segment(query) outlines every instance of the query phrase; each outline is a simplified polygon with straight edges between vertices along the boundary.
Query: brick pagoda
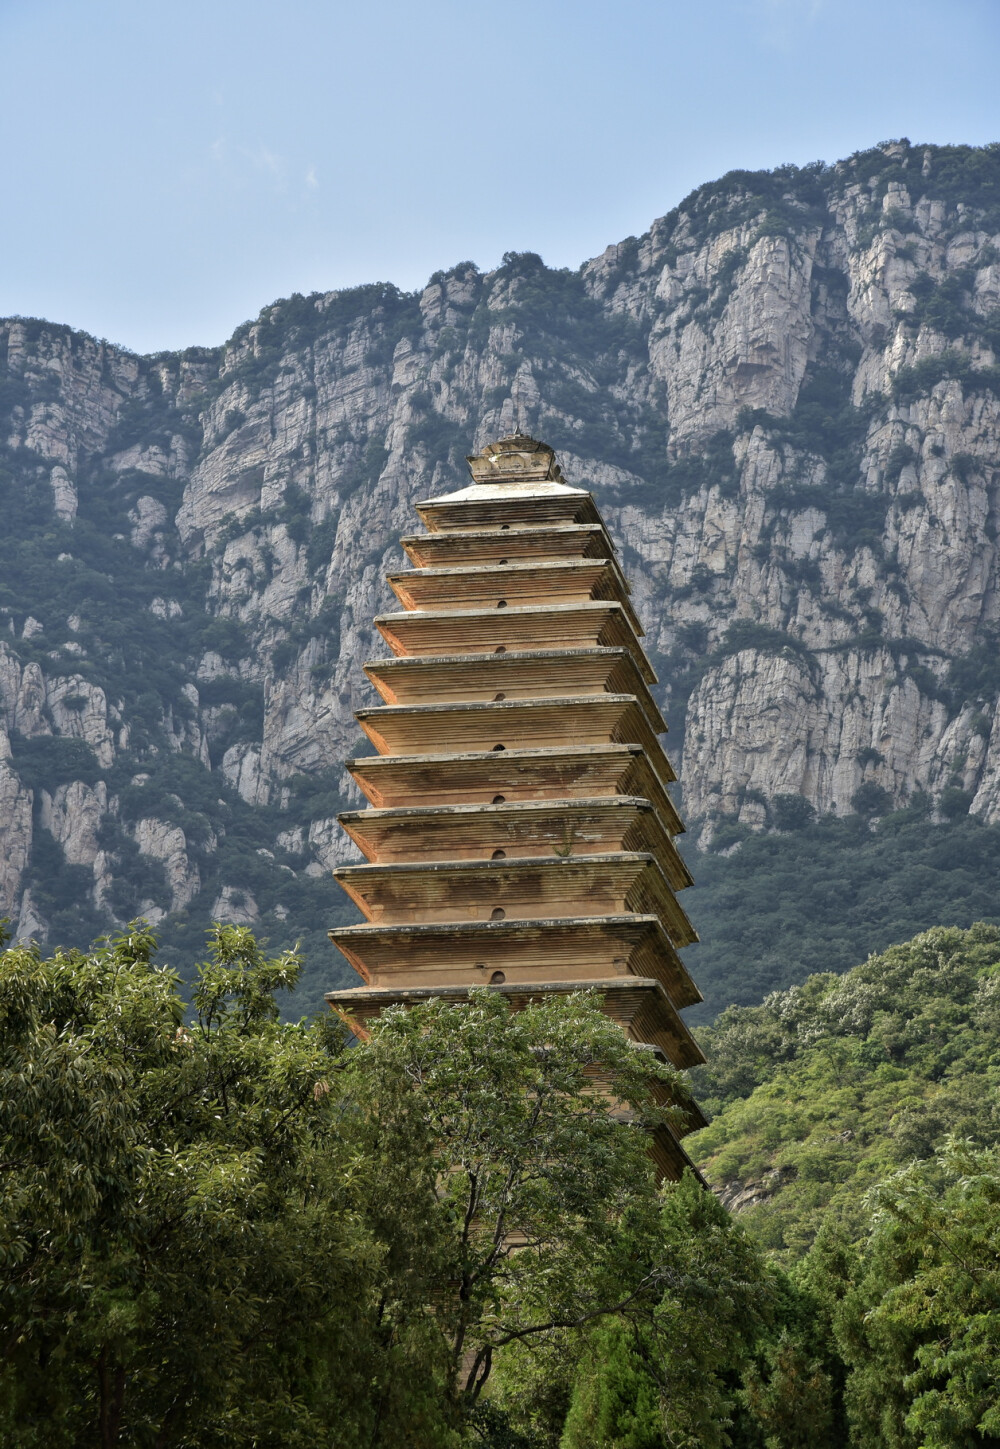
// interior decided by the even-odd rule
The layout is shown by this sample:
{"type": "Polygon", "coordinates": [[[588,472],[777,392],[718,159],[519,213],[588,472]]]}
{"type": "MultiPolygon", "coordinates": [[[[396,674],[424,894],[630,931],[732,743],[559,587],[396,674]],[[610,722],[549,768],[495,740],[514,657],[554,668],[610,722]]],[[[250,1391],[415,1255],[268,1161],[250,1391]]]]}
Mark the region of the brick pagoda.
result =
{"type": "MultiPolygon", "coordinates": [[[[413,567],[388,577],[402,610],[374,620],[393,655],[364,665],[384,704],[356,715],[378,754],[346,763],[370,805],[338,817],[368,862],[333,872],[367,920],[329,933],[365,984],[326,996],[357,1034],[386,1006],[436,997],[460,1001],[471,987],[490,986],[517,1006],[550,994],[593,989],[629,1037],[683,1069],[704,1060],[679,1012],[702,999],[676,952],[697,937],[675,894],[692,881],[672,841],[683,828],[666,789],[675,777],[658,738],[667,728],[649,689],[657,680],[639,642],[643,632],[612,542],[591,493],[565,484],[550,447],[515,433],[470,458],[471,485],[416,505],[426,531],[400,540],[413,567]]],[[[688,1161],[674,1132],[662,1127],[654,1133],[653,1152],[660,1174],[677,1178],[688,1161]]],[[[703,1124],[690,1105],[686,1131],[703,1124]]]]}

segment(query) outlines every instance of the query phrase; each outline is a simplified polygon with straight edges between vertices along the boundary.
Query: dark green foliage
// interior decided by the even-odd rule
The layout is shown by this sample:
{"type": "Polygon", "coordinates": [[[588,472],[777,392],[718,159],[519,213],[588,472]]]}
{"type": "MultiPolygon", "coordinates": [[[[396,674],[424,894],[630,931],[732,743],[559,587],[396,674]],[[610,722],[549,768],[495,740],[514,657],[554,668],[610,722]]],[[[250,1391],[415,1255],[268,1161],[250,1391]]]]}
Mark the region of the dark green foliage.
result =
{"type": "MultiPolygon", "coordinates": [[[[908,191],[915,204],[923,195],[946,202],[950,226],[968,230],[968,211],[963,218],[957,211],[958,202],[980,213],[980,224],[988,231],[995,231],[1000,225],[1000,149],[995,142],[985,146],[912,144],[903,137],[903,154],[888,157],[883,148],[887,143],[856,153],[826,175],[826,183],[832,196],[841,195],[848,185],[872,183],[873,228],[886,224],[881,212],[881,204],[891,182],[901,183],[908,191]],[[926,179],[922,176],[924,156],[929,160],[930,173],[926,179]]],[[[870,234],[860,239],[860,245],[868,245],[870,234]]]]}
{"type": "Polygon", "coordinates": [[[838,1346],[851,1371],[846,1386],[854,1442],[861,1449],[909,1449],[917,1444],[933,1449],[975,1449],[1000,1442],[1000,1261],[997,1234],[1000,1223],[1000,1152],[975,1149],[972,1142],[950,1139],[936,1160],[911,1165],[883,1182],[872,1196],[871,1232],[834,1321],[838,1346]]]}
{"type": "Polygon", "coordinates": [[[311,533],[310,509],[311,505],[308,496],[294,484],[289,484],[285,490],[280,508],[276,511],[275,518],[284,524],[289,537],[300,546],[306,543],[311,533]]]}
{"type": "Polygon", "coordinates": [[[588,1449],[597,1444],[613,1449],[663,1449],[676,1442],[718,1449],[730,1442],[727,1430],[738,1405],[739,1372],[749,1364],[757,1341],[764,1336],[772,1313],[766,1276],[760,1259],[722,1207],[689,1176],[666,1190],[662,1217],[664,1241],[669,1245],[669,1266],[663,1293],[637,1324],[611,1323],[597,1331],[582,1362],[560,1445],[562,1449],[588,1449]]]}
{"type": "Polygon", "coordinates": [[[229,705],[239,712],[251,711],[262,719],[263,709],[263,691],[261,685],[230,675],[221,675],[211,679],[200,681],[198,687],[200,702],[203,706],[209,708],[229,705]]]}
{"type": "Polygon", "coordinates": [[[995,1094],[1000,1077],[994,1047],[997,969],[1000,965],[1000,929],[979,924],[967,931],[939,927],[870,959],[841,977],[827,971],[787,990],[769,995],[761,1007],[731,1007],[700,1037],[710,1064],[694,1073],[696,1088],[715,1120],[690,1140],[695,1158],[715,1183],[768,1183],[744,1218],[759,1239],[793,1259],[808,1250],[822,1223],[856,1237],[864,1227],[862,1193],[887,1173],[915,1158],[932,1157],[953,1130],[990,1146],[1000,1140],[995,1094]]]}
{"type": "Polygon", "coordinates": [[[940,281],[936,281],[923,271],[909,284],[908,290],[916,302],[912,311],[899,314],[915,327],[926,326],[953,340],[977,328],[978,318],[971,310],[971,294],[974,283],[975,268],[966,267],[953,272],[940,281]]]}
{"type": "Polygon", "coordinates": [[[342,344],[353,331],[363,329],[373,340],[365,362],[370,366],[388,366],[400,338],[419,329],[420,315],[415,298],[386,283],[374,283],[325,296],[296,294],[262,309],[257,321],[238,328],[229,346],[247,343],[242,359],[229,377],[244,383],[253,399],[272,383],[281,359],[293,350],[319,349],[332,340],[342,344]]]}
{"type": "Polygon", "coordinates": [[[722,429],[701,442],[697,451],[669,462],[667,455],[668,430],[664,414],[658,418],[651,412],[640,419],[635,449],[622,463],[642,478],[642,483],[618,485],[614,496],[618,502],[636,501],[651,507],[679,506],[685,499],[704,490],[715,488],[725,497],[734,497],[738,489],[739,475],[733,454],[734,434],[722,429]]]}
{"type": "Polygon", "coordinates": [[[821,161],[801,168],[789,165],[776,168],[772,171],[729,171],[717,181],[705,184],[691,193],[658,224],[669,244],[680,250],[702,243],[707,237],[736,227],[745,222],[759,221],[757,235],[780,235],[793,236],[806,227],[822,226],[826,218],[826,200],[823,184],[829,181],[830,171],[821,161]],[[678,235],[682,217],[685,223],[678,235]]]}
{"type": "MultiPolygon", "coordinates": [[[[106,929],[106,918],[93,904],[93,875],[89,867],[68,864],[59,845],[50,832],[39,824],[39,811],[36,807],[32,836],[31,858],[24,882],[35,908],[62,939],[88,941],[106,929]]],[[[157,862],[149,862],[153,867],[162,871],[157,862]]]]}
{"type": "Polygon", "coordinates": [[[85,740],[59,735],[44,735],[25,737],[14,731],[10,735],[12,754],[17,771],[24,783],[33,790],[45,789],[51,793],[61,786],[77,780],[93,786],[100,774],[100,767],[93,749],[85,740]]]}
{"type": "Polygon", "coordinates": [[[814,807],[801,795],[783,794],[775,797],[770,803],[771,817],[776,830],[787,832],[800,830],[814,822],[815,816],[814,807]]]}
{"type": "Polygon", "coordinates": [[[967,393],[988,390],[996,394],[1000,393],[1000,367],[977,367],[967,355],[953,350],[948,350],[938,355],[899,369],[893,380],[892,392],[893,400],[905,404],[932,391],[942,381],[951,380],[958,381],[967,393]]]}
{"type": "Polygon", "coordinates": [[[990,143],[980,148],[961,145],[938,145],[919,148],[930,152],[931,175],[923,184],[926,192],[940,198],[950,206],[962,202],[967,208],[984,212],[984,221],[990,223],[995,216],[1000,215],[1000,144],[990,143]]]}
{"type": "Polygon", "coordinates": [[[629,1326],[614,1321],[597,1329],[578,1370],[573,1398],[559,1445],[563,1449],[668,1449],[676,1445],[713,1449],[731,1445],[751,1449],[838,1449],[845,1441],[839,1393],[842,1377],[822,1310],[813,1293],[800,1287],[757,1253],[740,1227],[691,1177],[665,1189],[663,1228],[671,1249],[671,1283],[651,1313],[629,1326]]]}
{"type": "Polygon", "coordinates": [[[697,454],[677,460],[665,470],[659,484],[666,503],[680,500],[705,488],[718,487],[723,496],[733,497],[738,483],[738,475],[732,449],[735,435],[725,430],[716,433],[706,440],[697,454]]]}
{"type": "MultiPolygon", "coordinates": [[[[310,1031],[277,1025],[273,992],[295,982],[295,959],[265,960],[246,932],[222,931],[200,976],[190,1028],[170,975],[151,966],[154,939],[134,929],[89,958],[72,952],[44,963],[29,949],[0,953],[0,1133],[4,1154],[0,1414],[3,1441],[30,1449],[91,1445],[265,1445],[379,1444],[366,1387],[381,1358],[378,1335],[365,1346],[356,1311],[365,1286],[369,1236],[344,1203],[336,1101],[330,1089],[342,1048],[341,1035],[325,1023],[310,1031]],[[28,1073],[33,1091],[10,1090],[28,1073]]],[[[410,1411],[418,1424],[423,1412],[418,1389],[410,1411]]]]}
{"type": "Polygon", "coordinates": [[[538,1440],[532,1435],[522,1433],[512,1424],[509,1414],[494,1402],[484,1401],[475,1406],[470,1415],[470,1443],[483,1446],[487,1449],[538,1449],[538,1440]]]}
{"type": "Polygon", "coordinates": [[[310,1026],[281,1024],[275,994],[296,984],[298,959],[267,958],[247,930],[218,930],[198,974],[189,1021],[170,974],[151,965],[156,941],[137,926],[92,955],[0,949],[0,1145],[7,1168],[0,1189],[0,1434],[25,1449],[69,1449],[77,1443],[323,1449],[592,1449],[841,1449],[973,1449],[998,1437],[1000,1167],[996,1099],[1000,929],[980,925],[969,932],[936,929],[839,977],[827,973],[752,1010],[730,1009],[706,1037],[711,1063],[698,1074],[716,1121],[688,1142],[717,1181],[756,1188],[759,1200],[735,1218],[689,1174],[655,1194],[641,1123],[625,1124],[591,1085],[594,1064],[609,1072],[612,1094],[644,1118],[650,1071],[596,1004],[581,997],[515,1012],[485,990],[459,1010],[435,1002],[384,1018],[371,1042],[349,1053],[331,1016],[310,1026]]]}
{"type": "Polygon", "coordinates": [[[891,451],[886,461],[884,472],[884,480],[888,485],[898,481],[904,467],[916,461],[918,456],[915,450],[907,444],[897,444],[891,451]]]}
{"type": "Polygon", "coordinates": [[[739,619],[728,627],[716,656],[720,658],[747,649],[753,649],[766,654],[779,654],[787,650],[808,659],[811,653],[801,642],[785,632],[752,620],[739,619]]]}
{"type": "Polygon", "coordinates": [[[1000,639],[995,631],[987,630],[987,637],[980,643],[975,644],[966,655],[951,660],[946,678],[946,685],[953,707],[957,708],[966,703],[992,703],[1000,692],[1000,639]]]}
{"type": "Polygon", "coordinates": [[[887,790],[875,783],[870,781],[862,784],[854,793],[851,798],[851,806],[857,814],[867,819],[873,816],[886,814],[891,806],[891,796],[887,790]]]}
{"type": "MultiPolygon", "coordinates": [[[[536,253],[505,253],[498,279],[509,283],[511,301],[508,308],[488,314],[489,325],[515,321],[522,335],[522,344],[537,346],[542,343],[562,342],[577,356],[594,360],[598,367],[602,359],[624,352],[639,355],[641,336],[637,327],[625,313],[610,313],[588,295],[581,274],[566,268],[549,270],[536,253]]],[[[482,323],[477,314],[472,325],[481,329],[482,323]]]]}
{"type": "Polygon", "coordinates": [[[996,1110],[998,1074],[995,1046],[1000,965],[1000,929],[979,924],[968,931],[934,929],[839,976],[821,974],[753,1009],[731,1008],[703,1038],[710,1064],[695,1074],[716,1120],[688,1143],[714,1183],[742,1195],[741,1219],[753,1237],[792,1264],[791,1285],[810,1309],[803,1333],[781,1337],[766,1350],[775,1371],[769,1386],[749,1370],[742,1397],[775,1446],[806,1444],[827,1419],[835,1443],[874,1449],[968,1449],[1000,1440],[998,1273],[1000,1269],[1000,1121],[996,1110]],[[795,1401],[810,1377],[827,1389],[807,1410],[795,1401]]]}
{"type": "MultiPolygon", "coordinates": [[[[645,361],[644,331],[625,312],[611,311],[590,293],[581,272],[549,269],[535,253],[507,253],[496,278],[497,288],[507,287],[503,307],[479,305],[470,320],[467,343],[481,346],[494,327],[516,327],[517,351],[502,359],[511,378],[524,357],[534,360],[540,400],[536,415],[518,418],[556,448],[572,449],[648,477],[650,467],[665,465],[665,440],[658,425],[663,422],[643,407],[609,390],[609,384],[621,381],[629,364],[645,361]]],[[[494,407],[511,394],[512,381],[483,398],[485,406],[494,407]]],[[[442,443],[441,457],[451,445],[442,422],[433,424],[442,443]]],[[[461,444],[450,454],[457,471],[467,441],[463,432],[461,444]]],[[[424,440],[424,423],[417,436],[424,440]]]]}
{"type": "Polygon", "coordinates": [[[862,449],[875,404],[857,409],[850,401],[850,373],[831,367],[816,368],[803,383],[795,408],[787,418],[779,418],[762,411],[746,410],[740,414],[739,425],[744,431],[760,425],[779,446],[794,451],[785,455],[791,461],[795,454],[816,456],[825,462],[827,482],[821,486],[791,483],[780,485],[770,491],[769,502],[777,509],[800,510],[813,507],[826,514],[828,525],[837,545],[851,552],[865,546],[880,552],[886,514],[891,502],[889,495],[871,493],[861,486],[860,469],[862,449]]]}
{"type": "Polygon", "coordinates": [[[850,398],[851,373],[829,366],[817,366],[810,371],[802,385],[794,409],[787,419],[771,424],[782,441],[804,452],[814,452],[825,459],[829,481],[835,486],[856,484],[860,445],[864,439],[870,415],[867,409],[854,407],[850,398]]]}
{"type": "MultiPolygon", "coordinates": [[[[133,840],[122,832],[117,832],[108,843],[113,845],[112,860],[114,873],[108,902],[117,919],[134,919],[152,906],[167,910],[172,902],[163,863],[141,853],[133,840]]],[[[52,931],[57,939],[69,941],[73,936],[60,930],[61,922],[53,921],[52,931]]],[[[83,892],[93,883],[88,871],[87,879],[82,882],[83,892]]]]}
{"type": "MultiPolygon", "coordinates": [[[[93,955],[0,949],[0,1144],[6,1168],[0,1188],[0,1436],[27,1449],[126,1444],[175,1449],[198,1445],[365,1449],[459,1449],[498,1350],[523,1343],[570,1349],[601,1319],[657,1311],[662,1289],[692,1257],[708,1267],[726,1241],[744,1279],[757,1265],[704,1194],[688,1186],[685,1219],[705,1220],[704,1242],[674,1242],[668,1213],[663,1222],[646,1145],[650,1064],[588,998],[555,999],[512,1014],[504,998],[484,991],[458,1010],[438,1002],[384,1017],[370,1042],[344,1056],[345,1033],[330,1015],[310,1026],[279,1023],[275,993],[295,986],[300,964],[293,954],[267,959],[247,930],[215,931],[209,960],[199,967],[189,1021],[170,974],[152,965],[155,939],[135,926],[93,955]],[[596,1064],[634,1119],[626,1123],[592,1084],[596,1064]]],[[[473,1442],[519,1443],[500,1405],[475,1413],[473,1442]]],[[[674,1072],[653,1065],[670,1090],[684,1092],[674,1072]]]]}
{"type": "MultiPolygon", "coordinates": [[[[928,800],[915,799],[909,809],[883,816],[874,832],[857,816],[840,819],[828,816],[798,826],[790,833],[755,835],[737,825],[732,835],[717,831],[713,850],[741,844],[735,855],[687,854],[696,885],[681,898],[702,939],[684,952],[685,959],[707,1002],[687,1015],[705,1020],[731,1003],[751,1005],[771,991],[788,987],[814,972],[843,971],[867,955],[939,923],[967,927],[977,920],[1000,921],[1000,906],[994,884],[1000,873],[1000,827],[983,825],[967,813],[967,798],[963,796],[963,813],[939,825],[930,824],[928,800]]],[[[776,807],[772,801],[772,822],[784,833],[776,807]]]]}
{"type": "Polygon", "coordinates": [[[948,820],[955,820],[967,816],[974,797],[969,793],[961,789],[953,787],[946,787],[938,798],[937,806],[941,814],[948,820]]]}
{"type": "Polygon", "coordinates": [[[303,615],[294,623],[273,649],[272,662],[274,669],[280,673],[286,672],[309,642],[315,639],[325,640],[327,659],[335,659],[339,648],[339,628],[342,599],[334,595],[327,595],[319,611],[314,615],[303,615]]]}
{"type": "MultiPolygon", "coordinates": [[[[52,493],[45,471],[35,465],[34,457],[23,457],[9,451],[6,458],[0,457],[0,501],[6,526],[11,536],[20,537],[45,529],[51,534],[59,531],[60,527],[54,516],[52,493]]],[[[0,607],[11,610],[17,622],[22,625],[27,611],[23,611],[24,597],[17,589],[17,575],[5,569],[3,578],[0,582],[0,607]]]]}

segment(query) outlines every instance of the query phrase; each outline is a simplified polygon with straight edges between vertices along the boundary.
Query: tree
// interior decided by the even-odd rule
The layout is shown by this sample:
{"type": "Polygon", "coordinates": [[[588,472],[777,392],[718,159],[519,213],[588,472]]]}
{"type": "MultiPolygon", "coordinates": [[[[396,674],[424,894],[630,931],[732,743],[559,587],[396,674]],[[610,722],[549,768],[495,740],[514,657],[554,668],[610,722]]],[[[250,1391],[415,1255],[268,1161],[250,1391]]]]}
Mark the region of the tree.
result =
{"type": "Polygon", "coordinates": [[[844,1296],[835,1319],[840,1349],[848,1366],[847,1400],[855,1443],[881,1449],[975,1449],[1000,1444],[1000,1156],[996,1149],[977,1150],[971,1143],[951,1138],[937,1159],[913,1164],[890,1177],[870,1194],[871,1227],[854,1283],[844,1296]]]}
{"type": "Polygon", "coordinates": [[[571,998],[513,1012],[497,993],[480,992],[464,1007],[429,1006],[385,1015],[368,1043],[347,1052],[346,1034],[332,1016],[297,1025],[280,1022],[274,994],[294,986],[300,962],[291,954],[269,959],[244,928],[216,927],[188,1009],[171,972],[155,967],[153,935],[138,926],[90,953],[59,951],[48,961],[32,946],[0,952],[0,1441],[26,1449],[68,1449],[79,1444],[317,1449],[454,1449],[463,1442],[518,1443],[501,1410],[478,1403],[498,1349],[579,1334],[606,1315],[631,1312],[657,1287],[657,1199],[647,1147],[649,1076],[675,1077],[630,1045],[590,998],[571,998]]]}
{"type": "Polygon", "coordinates": [[[843,1444],[843,1437],[830,1438],[835,1424],[833,1383],[821,1359],[812,1355],[798,1335],[785,1327],[775,1341],[766,1345],[763,1354],[763,1370],[754,1364],[745,1372],[742,1399],[763,1432],[766,1449],[817,1449],[823,1445],[843,1444]]]}
{"type": "Polygon", "coordinates": [[[780,1296],[759,1251],[716,1199],[689,1174],[679,1183],[665,1186],[659,1227],[658,1292],[631,1324],[618,1322],[599,1329],[582,1364],[560,1449],[661,1449],[681,1445],[688,1449],[720,1449],[731,1442],[729,1431],[740,1410],[739,1380],[773,1314],[773,1299],[780,1296]]]}
{"type": "Polygon", "coordinates": [[[584,1331],[604,1317],[637,1311],[659,1285],[657,1197],[646,1131],[662,1115],[651,1107],[648,1084],[654,1075],[682,1091],[674,1073],[635,1049],[589,995],[547,1000],[514,1013],[501,995],[482,989],[460,1008],[437,1001],[384,1015],[369,1042],[352,1052],[344,1084],[345,1130],[366,1170],[354,1183],[355,1200],[390,1262],[408,1264],[408,1293],[380,1311],[386,1335],[413,1331],[413,1312],[437,1334],[451,1395],[461,1419],[477,1403],[500,1351],[584,1331]],[[429,1321],[424,1304],[436,1308],[429,1321]]]}
{"type": "Polygon", "coordinates": [[[342,1049],[341,1034],[325,1023],[309,1029],[279,1025],[273,992],[295,983],[296,958],[264,959],[248,932],[226,927],[214,932],[212,959],[201,969],[190,1025],[172,975],[152,965],[154,938],[138,927],[88,955],[61,951],[45,962],[33,946],[0,953],[0,1346],[0,1439],[27,1449],[77,1445],[328,1445],[331,1414],[343,1414],[346,1444],[353,1443],[352,1412],[364,1404],[366,1370],[343,1307],[364,1292],[365,1243],[344,1205],[328,1086],[342,1049]]]}

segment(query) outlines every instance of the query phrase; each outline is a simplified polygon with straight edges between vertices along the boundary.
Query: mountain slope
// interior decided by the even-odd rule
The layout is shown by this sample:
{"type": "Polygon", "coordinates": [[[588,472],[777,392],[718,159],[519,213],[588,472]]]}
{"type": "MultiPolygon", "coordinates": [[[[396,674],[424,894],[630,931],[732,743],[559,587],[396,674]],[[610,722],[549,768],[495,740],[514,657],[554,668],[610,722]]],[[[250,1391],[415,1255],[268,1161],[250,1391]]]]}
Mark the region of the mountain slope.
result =
{"type": "MultiPolygon", "coordinates": [[[[751,1005],[818,972],[843,972],[870,953],[908,939],[913,932],[939,925],[971,926],[976,921],[1000,923],[1000,826],[987,826],[968,814],[933,824],[928,799],[918,799],[907,808],[871,823],[858,816],[826,816],[767,833],[748,834],[737,849],[731,843],[723,852],[686,852],[697,886],[683,899],[698,923],[700,942],[682,953],[706,1000],[686,1015],[689,1021],[710,1020],[727,1005],[751,1005]]],[[[789,797],[778,797],[773,812],[788,811],[789,797]]],[[[726,841],[732,827],[723,826],[715,838],[726,841]]]]}
{"type": "Polygon", "coordinates": [[[469,263],[436,275],[418,297],[383,285],[275,303],[221,348],[140,358],[53,324],[13,319],[0,325],[0,499],[10,540],[0,593],[0,910],[13,911],[21,932],[76,939],[139,910],[162,923],[176,960],[191,960],[210,914],[251,921],[277,944],[303,935],[318,965],[310,997],[346,978],[321,932],[348,911],[325,875],[345,851],[332,817],[350,788],[340,762],[358,743],[352,710],[371,699],[359,664],[378,649],[371,627],[400,533],[413,527],[412,501],[460,481],[463,455],[516,422],[557,447],[567,476],[595,488],[633,578],[681,771],[684,809],[702,845],[733,820],[754,830],[778,820],[776,800],[797,795],[822,814],[878,816],[924,792],[947,812],[1000,821],[996,461],[1000,455],[1000,150],[893,143],[830,166],[731,174],[576,272],[551,270],[526,253],[483,276],[469,263]]]}
{"type": "Polygon", "coordinates": [[[838,977],[830,973],[810,977],[801,985],[770,996],[760,1007],[728,1009],[701,1037],[710,1065],[697,1071],[699,1095],[715,1119],[685,1144],[712,1184],[766,1245],[793,1259],[809,1248],[821,1224],[843,1227],[855,1238],[864,1222],[863,1194],[893,1170],[941,1151],[948,1133],[968,1138],[981,1147],[1000,1142],[1000,1068],[995,1047],[1000,1018],[1000,928],[979,924],[967,931],[937,928],[895,947],[838,977]]]}

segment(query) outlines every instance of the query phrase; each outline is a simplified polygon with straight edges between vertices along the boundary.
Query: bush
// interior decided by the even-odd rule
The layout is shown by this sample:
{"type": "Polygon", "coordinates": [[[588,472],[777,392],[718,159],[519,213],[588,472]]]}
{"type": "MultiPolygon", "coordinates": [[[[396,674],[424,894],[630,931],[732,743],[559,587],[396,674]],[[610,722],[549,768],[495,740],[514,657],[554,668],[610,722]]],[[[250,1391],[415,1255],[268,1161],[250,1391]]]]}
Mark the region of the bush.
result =
{"type": "Polygon", "coordinates": [[[802,796],[795,794],[784,794],[774,797],[770,804],[772,822],[778,831],[789,832],[800,830],[812,823],[815,817],[815,810],[811,803],[802,796]]]}
{"type": "Polygon", "coordinates": [[[27,738],[14,731],[10,738],[14,765],[25,784],[33,790],[45,789],[51,792],[63,785],[79,780],[89,785],[95,784],[101,773],[99,763],[93,749],[86,741],[73,737],[54,735],[44,735],[27,738]]]}
{"type": "Polygon", "coordinates": [[[952,820],[957,819],[969,813],[973,798],[972,794],[955,787],[946,787],[938,798],[937,804],[939,812],[945,819],[952,820]]]}
{"type": "Polygon", "coordinates": [[[865,782],[854,793],[851,798],[851,806],[857,814],[865,818],[887,814],[891,806],[892,800],[888,791],[874,782],[865,782]]]}

